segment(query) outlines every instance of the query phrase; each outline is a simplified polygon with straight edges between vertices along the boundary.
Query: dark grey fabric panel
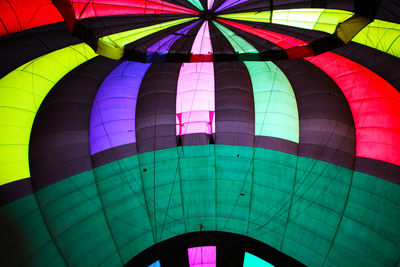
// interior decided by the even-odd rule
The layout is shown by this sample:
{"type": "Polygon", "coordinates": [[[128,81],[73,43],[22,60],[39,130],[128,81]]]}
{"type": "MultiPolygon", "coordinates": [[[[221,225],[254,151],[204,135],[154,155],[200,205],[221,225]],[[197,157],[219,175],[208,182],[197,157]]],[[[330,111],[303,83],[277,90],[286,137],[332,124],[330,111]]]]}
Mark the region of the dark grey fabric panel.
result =
{"type": "Polygon", "coordinates": [[[177,145],[176,134],[176,99],[177,83],[181,64],[177,63],[159,63],[157,64],[152,64],[146,73],[144,77],[139,91],[136,109],[136,118],[135,122],[137,147],[139,153],[174,147],[177,145]]]}
{"type": "Polygon", "coordinates": [[[64,23],[57,23],[36,28],[8,35],[0,38],[0,78],[20,66],[38,57],[73,44],[79,43],[80,40],[68,34],[66,27],[64,23]]]}
{"type": "Polygon", "coordinates": [[[77,67],[61,79],[54,87],[47,96],[40,107],[34,122],[30,139],[29,156],[29,160],[31,168],[31,180],[35,191],[58,181],[88,170],[92,169],[89,145],[89,126],[90,114],[93,100],[100,85],[104,79],[120,62],[112,60],[99,56],[77,67]]]}
{"type": "Polygon", "coordinates": [[[288,60],[275,62],[276,66],[280,67],[290,81],[296,97],[299,113],[299,156],[309,157],[320,160],[336,164],[353,170],[356,150],[355,128],[351,111],[345,98],[342,92],[330,77],[308,61],[301,59],[299,60],[288,60]]]}
{"type": "Polygon", "coordinates": [[[221,144],[254,146],[255,117],[254,110],[254,99],[251,79],[246,67],[243,62],[214,62],[215,82],[215,144],[221,144]]]}
{"type": "Polygon", "coordinates": [[[0,207],[1,207],[13,201],[33,193],[33,190],[30,178],[25,178],[27,179],[24,179],[5,184],[0,186],[0,207]]]}
{"type": "Polygon", "coordinates": [[[279,151],[286,153],[289,153],[297,156],[298,152],[298,144],[294,142],[287,140],[273,137],[263,136],[255,136],[255,147],[270,149],[272,150],[279,151]]]}
{"type": "Polygon", "coordinates": [[[357,157],[356,160],[355,169],[353,170],[369,174],[373,176],[379,177],[396,184],[400,185],[400,166],[386,162],[367,158],[361,157],[357,157]]]}
{"type": "Polygon", "coordinates": [[[95,168],[108,163],[126,158],[137,154],[137,147],[135,143],[131,144],[128,144],[110,148],[111,149],[104,150],[93,155],[92,156],[92,162],[93,168],[95,168]]]}
{"type": "Polygon", "coordinates": [[[152,15],[124,15],[114,16],[94,17],[81,20],[80,23],[81,24],[92,32],[93,35],[98,38],[119,32],[126,31],[149,26],[178,19],[190,17],[190,15],[168,14],[161,14],[156,16],[152,15]]]}
{"type": "Polygon", "coordinates": [[[400,92],[400,59],[398,58],[367,46],[352,42],[340,48],[333,50],[332,52],[352,60],[362,65],[377,74],[388,82],[400,92]]]}
{"type": "Polygon", "coordinates": [[[375,18],[377,19],[394,22],[396,23],[400,23],[400,1],[396,0],[382,0],[380,1],[380,5],[379,7],[375,18]]]}
{"type": "Polygon", "coordinates": [[[171,47],[169,51],[169,54],[185,54],[189,55],[194,41],[197,34],[197,33],[202,25],[202,21],[194,27],[184,36],[183,36],[176,41],[171,47]]]}

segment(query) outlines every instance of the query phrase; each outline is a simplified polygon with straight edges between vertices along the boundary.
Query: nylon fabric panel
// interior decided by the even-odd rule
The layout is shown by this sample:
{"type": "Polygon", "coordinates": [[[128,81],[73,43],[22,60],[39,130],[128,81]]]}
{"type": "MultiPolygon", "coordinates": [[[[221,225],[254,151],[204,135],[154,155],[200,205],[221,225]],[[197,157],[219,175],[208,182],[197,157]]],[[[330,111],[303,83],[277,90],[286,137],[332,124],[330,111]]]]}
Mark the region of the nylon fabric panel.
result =
{"type": "Polygon", "coordinates": [[[190,54],[193,44],[198,32],[202,25],[201,23],[198,23],[195,27],[190,30],[189,31],[185,37],[186,38],[179,38],[178,40],[174,42],[170,49],[169,53],[181,54],[182,55],[187,55],[186,58],[189,58],[183,61],[189,61],[190,59],[190,54]]]}
{"type": "Polygon", "coordinates": [[[174,147],[177,145],[176,136],[176,95],[178,78],[181,64],[173,63],[164,63],[162,64],[152,64],[146,73],[140,87],[136,109],[136,123],[135,127],[136,131],[137,149],[139,153],[174,147]]]}
{"type": "Polygon", "coordinates": [[[341,56],[349,59],[363,66],[372,71],[381,77],[397,90],[400,93],[400,74],[397,70],[400,65],[400,58],[395,57],[388,54],[360,44],[352,42],[340,48],[331,51],[341,56]],[[374,55],[372,56],[365,56],[367,55],[374,55]]]}
{"type": "Polygon", "coordinates": [[[2,234],[0,237],[0,241],[8,245],[2,245],[0,252],[0,262],[2,266],[23,265],[48,265],[67,266],[52,240],[38,206],[34,195],[28,195],[4,206],[0,207],[0,230],[2,234]]]}
{"type": "Polygon", "coordinates": [[[8,0],[0,2],[0,16],[1,20],[0,27],[0,36],[1,36],[28,29],[44,25],[59,22],[64,20],[61,15],[53,4],[46,0],[29,1],[19,0],[8,0]]]}
{"type": "Polygon", "coordinates": [[[123,32],[120,32],[105,36],[100,38],[98,42],[98,47],[96,52],[98,53],[114,59],[120,59],[123,54],[123,47],[127,44],[135,41],[148,35],[167,28],[180,24],[193,20],[198,18],[189,18],[185,19],[180,19],[167,22],[145,27],[127,31],[123,32]]]}
{"type": "Polygon", "coordinates": [[[215,25],[215,23],[209,23],[210,35],[213,51],[213,57],[217,59],[219,55],[223,56],[232,55],[236,54],[231,44],[230,43],[221,32],[215,25]]]}
{"type": "Polygon", "coordinates": [[[290,83],[283,72],[272,62],[254,62],[246,61],[245,64],[249,72],[252,81],[254,97],[255,115],[255,136],[267,136],[285,139],[297,143],[299,142],[299,120],[296,100],[290,83]]]}
{"type": "MultiPolygon", "coordinates": [[[[200,229],[200,224],[207,230],[211,229],[244,234],[268,244],[308,265],[322,265],[327,255],[326,263],[341,265],[351,264],[355,266],[370,262],[394,265],[399,258],[395,252],[399,245],[399,188],[379,178],[355,172],[342,225],[338,227],[337,221],[350,186],[348,178],[354,172],[336,165],[261,148],[223,145],[206,145],[173,148],[142,154],[139,161],[137,155],[96,168],[96,183],[101,195],[97,198],[93,190],[93,172],[88,172],[60,181],[41,190],[39,199],[60,249],[70,246],[71,242],[79,242],[80,245],[71,250],[61,250],[70,263],[80,258],[82,264],[94,264],[104,260],[97,257],[85,258],[86,249],[98,249],[100,256],[111,255],[103,264],[115,264],[118,257],[113,251],[113,241],[103,235],[108,231],[102,228],[100,217],[93,215],[79,222],[73,219],[96,210],[100,198],[122,258],[131,259],[141,243],[153,245],[155,235],[158,242],[179,234],[200,229]],[[140,188],[141,176],[146,183],[144,190],[150,190],[146,196],[149,212],[144,211],[143,201],[144,197],[140,188]],[[58,235],[69,222],[73,227],[64,234],[58,235]],[[383,245],[371,250],[371,244],[382,241],[383,245]],[[78,240],[80,230],[86,238],[78,240]],[[66,212],[62,219],[55,219],[66,212]],[[87,221],[94,223],[88,228],[87,221]],[[360,263],[360,254],[365,262],[360,263]],[[149,221],[158,228],[151,227],[149,221]],[[97,237],[97,228],[101,235],[97,237]],[[83,252],[75,251],[84,248],[83,252]],[[76,211],[76,215],[68,216],[76,211]]],[[[0,212],[17,211],[21,214],[32,214],[28,204],[33,204],[29,195],[26,202],[14,202],[0,208],[0,212]]],[[[21,236],[21,244],[29,240],[35,244],[42,236],[30,235],[32,225],[18,222],[10,224],[25,230],[28,235],[21,236]]],[[[43,252],[35,255],[35,260],[45,262],[54,259],[45,257],[48,247],[44,246],[43,252]]]]}
{"type": "Polygon", "coordinates": [[[355,128],[351,111],[343,94],[334,82],[324,73],[314,66],[303,60],[297,60],[295,61],[278,61],[274,63],[285,73],[291,84],[297,101],[299,113],[299,125],[300,129],[299,144],[299,156],[309,157],[320,160],[337,164],[353,170],[356,151],[355,128]]]}
{"type": "Polygon", "coordinates": [[[1,185],[10,182],[25,178],[30,177],[28,154],[29,141],[32,125],[37,111],[41,103],[47,94],[56,83],[66,74],[71,70],[86,61],[94,57],[95,53],[85,44],[77,44],[53,52],[39,58],[26,63],[4,77],[0,81],[0,99],[1,142],[0,157],[2,164],[0,170],[1,175],[0,180],[1,185]]]}
{"type": "Polygon", "coordinates": [[[68,179],[64,179],[40,190],[35,193],[43,217],[46,223],[47,229],[51,236],[54,243],[57,247],[65,261],[67,265],[79,265],[83,266],[107,264],[112,265],[121,265],[121,260],[117,250],[114,239],[113,234],[110,230],[105,211],[104,201],[98,179],[94,174],[93,169],[74,176],[68,179]],[[91,255],[90,251],[96,251],[100,254],[95,257],[91,255]],[[78,246],[75,244],[83,244],[78,246]]]}
{"type": "Polygon", "coordinates": [[[353,41],[373,48],[384,52],[397,57],[400,57],[400,25],[395,23],[375,19],[375,20],[363,28],[352,40],[353,41]]]}
{"type": "MultiPolygon", "coordinates": [[[[215,89],[214,78],[214,67],[212,62],[203,62],[199,63],[182,63],[177,86],[176,111],[176,136],[182,136],[195,133],[210,135],[215,132],[215,119],[214,115],[215,111],[215,100],[214,93],[215,89]]],[[[193,144],[190,140],[189,142],[184,142],[184,144],[193,144]]],[[[188,138],[181,138],[184,140],[188,138]]]]}
{"type": "Polygon", "coordinates": [[[327,264],[334,264],[358,266],[373,265],[395,265],[399,263],[400,257],[397,252],[400,244],[400,212],[399,205],[400,187],[392,183],[376,177],[358,172],[354,172],[353,180],[348,202],[342,222],[327,259],[327,264]],[[378,247],[371,244],[380,244],[378,247]]]}
{"type": "Polygon", "coordinates": [[[147,53],[167,53],[174,42],[184,36],[186,37],[189,31],[201,21],[195,21],[197,22],[192,23],[187,26],[182,28],[182,27],[173,34],[171,34],[167,36],[161,40],[153,44],[149,47],[147,49],[147,53]]]}
{"type": "Polygon", "coordinates": [[[129,15],[98,17],[94,17],[83,19],[78,23],[82,24],[84,27],[88,28],[93,35],[98,38],[108,35],[113,34],[120,32],[131,30],[145,27],[174,20],[185,18],[186,17],[182,15],[172,14],[163,14],[157,16],[150,19],[148,15],[129,15]]]}
{"type": "Polygon", "coordinates": [[[201,61],[199,62],[206,61],[211,61],[207,59],[212,59],[213,49],[213,47],[211,42],[208,21],[204,21],[200,29],[197,34],[192,46],[191,53],[191,57],[190,61],[192,62],[201,61]]]}
{"type": "Polygon", "coordinates": [[[243,24],[225,20],[217,19],[218,21],[255,35],[269,41],[286,50],[287,56],[291,59],[298,58],[306,56],[309,56],[314,54],[313,50],[308,43],[299,39],[282,34],[250,26],[243,24]]]}
{"type": "Polygon", "coordinates": [[[163,14],[167,13],[171,14],[197,14],[197,12],[184,7],[179,6],[165,1],[159,0],[155,1],[141,0],[120,0],[117,2],[106,0],[94,0],[89,3],[85,0],[72,0],[72,5],[75,11],[75,18],[82,19],[97,16],[104,16],[132,14],[163,14]]]}
{"type": "Polygon", "coordinates": [[[352,112],[355,124],[357,141],[356,147],[357,156],[379,160],[398,165],[400,165],[400,115],[398,107],[400,100],[400,93],[387,82],[373,72],[355,62],[333,53],[328,52],[321,55],[307,59],[329,75],[343,92],[348,102],[352,112]]]}
{"type": "Polygon", "coordinates": [[[129,52],[146,54],[149,47],[169,37],[178,37],[175,39],[179,39],[184,34],[183,32],[181,36],[173,33],[176,32],[180,30],[186,28],[184,27],[192,24],[192,22],[187,22],[182,24],[171,27],[166,30],[162,30],[149,35],[145,37],[139,39],[133,42],[128,44],[124,47],[125,51],[124,55],[126,56],[129,52]]]}
{"type": "Polygon", "coordinates": [[[253,90],[250,76],[246,67],[242,62],[214,62],[215,72],[215,124],[215,144],[224,144],[254,146],[254,121],[255,123],[253,90]]]}
{"type": "Polygon", "coordinates": [[[65,25],[58,23],[41,27],[38,29],[25,30],[24,34],[7,36],[1,38],[0,47],[0,60],[2,63],[0,66],[0,78],[4,76],[8,73],[22,65],[36,58],[67,46],[76,44],[80,41],[67,33],[65,25]],[[27,43],[28,45],[29,49],[27,49],[27,43]]]}
{"type": "Polygon", "coordinates": [[[212,22],[220,31],[229,42],[233,48],[235,53],[258,53],[258,50],[254,47],[248,42],[244,39],[239,36],[238,36],[232,31],[227,28],[216,22],[212,22]]]}
{"type": "Polygon", "coordinates": [[[135,115],[138,92],[143,78],[150,64],[146,64],[134,62],[124,62],[116,68],[105,78],[96,95],[91,112],[89,130],[90,150],[92,155],[101,151],[123,145],[136,142],[135,125],[135,115]]]}
{"type": "Polygon", "coordinates": [[[89,123],[91,107],[100,83],[120,62],[114,61],[101,57],[96,57],[73,70],[60,80],[44,100],[36,116],[32,129],[29,147],[29,162],[31,169],[32,183],[36,191],[58,181],[92,169],[89,146],[89,123]]]}

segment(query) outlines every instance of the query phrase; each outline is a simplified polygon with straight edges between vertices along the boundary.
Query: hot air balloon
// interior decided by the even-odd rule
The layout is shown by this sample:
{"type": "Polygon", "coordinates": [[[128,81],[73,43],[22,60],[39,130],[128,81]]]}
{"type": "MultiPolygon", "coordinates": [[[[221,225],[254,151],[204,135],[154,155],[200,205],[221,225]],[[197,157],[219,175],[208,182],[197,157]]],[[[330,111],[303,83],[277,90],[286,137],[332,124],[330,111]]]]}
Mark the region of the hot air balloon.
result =
{"type": "Polygon", "coordinates": [[[398,266],[400,262],[400,6],[395,0],[370,1],[236,0],[46,0],[34,1],[8,0],[0,3],[0,196],[1,266],[8,266],[261,266],[398,266]]]}

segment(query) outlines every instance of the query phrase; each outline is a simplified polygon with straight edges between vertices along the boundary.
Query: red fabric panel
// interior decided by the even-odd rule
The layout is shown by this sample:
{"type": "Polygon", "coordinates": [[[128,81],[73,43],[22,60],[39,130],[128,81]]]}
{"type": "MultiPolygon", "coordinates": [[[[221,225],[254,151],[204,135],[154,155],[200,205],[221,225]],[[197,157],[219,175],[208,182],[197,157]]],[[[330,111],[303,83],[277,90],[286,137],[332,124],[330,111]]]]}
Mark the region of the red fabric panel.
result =
{"type": "Polygon", "coordinates": [[[255,35],[271,42],[284,49],[285,49],[289,59],[301,58],[314,55],[312,47],[306,42],[293,37],[278,33],[262,29],[256,28],[246,25],[222,19],[216,19],[221,22],[239,29],[251,34],[255,35]]]}
{"type": "Polygon", "coordinates": [[[211,54],[191,54],[190,58],[190,62],[212,62],[213,60],[213,55],[211,54]]]}
{"type": "Polygon", "coordinates": [[[328,52],[317,56],[308,58],[307,60],[319,67],[333,79],[343,92],[350,106],[354,119],[356,130],[356,156],[379,160],[398,165],[400,165],[400,93],[386,81],[375,73],[361,65],[355,62],[331,52],[328,52]]]}
{"type": "Polygon", "coordinates": [[[75,12],[69,0],[58,0],[54,1],[54,6],[58,9],[65,21],[67,25],[68,32],[71,33],[72,33],[75,27],[75,12]]]}
{"type": "Polygon", "coordinates": [[[28,0],[0,0],[0,36],[9,34],[27,29],[49,24],[59,22],[64,20],[61,15],[53,4],[51,0],[36,0],[32,1],[28,0]]]}
{"type": "Polygon", "coordinates": [[[75,18],[83,18],[103,16],[137,14],[199,14],[196,11],[167,2],[160,0],[121,0],[117,1],[109,0],[71,0],[72,3],[75,10],[75,18]]]}

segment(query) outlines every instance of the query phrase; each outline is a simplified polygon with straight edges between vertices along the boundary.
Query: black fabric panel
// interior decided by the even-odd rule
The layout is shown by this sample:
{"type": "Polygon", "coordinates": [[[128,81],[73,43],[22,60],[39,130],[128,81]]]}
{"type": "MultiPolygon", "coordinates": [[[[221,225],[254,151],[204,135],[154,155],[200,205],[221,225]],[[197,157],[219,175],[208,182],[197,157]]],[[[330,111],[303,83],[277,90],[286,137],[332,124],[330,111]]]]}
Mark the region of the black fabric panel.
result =
{"type": "Polygon", "coordinates": [[[326,2],[326,8],[331,9],[336,9],[343,10],[354,11],[355,9],[355,5],[353,0],[325,0],[326,2]]]}
{"type": "Polygon", "coordinates": [[[100,85],[104,79],[120,62],[98,56],[74,69],[60,80],[49,93],[41,105],[37,114],[33,125],[30,139],[29,156],[32,184],[35,191],[58,181],[88,170],[92,168],[89,145],[89,135],[88,137],[90,115],[93,100],[100,85]]]}
{"type": "Polygon", "coordinates": [[[159,260],[162,267],[187,267],[189,266],[187,249],[192,247],[205,246],[216,246],[216,266],[221,267],[242,267],[244,259],[245,252],[248,252],[276,266],[286,266],[297,267],[304,266],[303,264],[274,248],[262,242],[247,236],[228,232],[216,231],[201,231],[182,234],[160,242],[142,251],[126,263],[125,267],[149,266],[156,261],[159,260]]]}
{"type": "Polygon", "coordinates": [[[255,117],[254,110],[254,99],[252,85],[250,76],[246,67],[243,62],[214,62],[215,84],[215,144],[221,144],[254,146],[255,117]]]}
{"type": "Polygon", "coordinates": [[[233,48],[229,42],[218,28],[211,22],[209,22],[210,37],[211,39],[214,57],[214,58],[219,56],[217,55],[223,55],[236,54],[236,53],[233,48]]]}
{"type": "Polygon", "coordinates": [[[161,63],[157,64],[152,64],[146,73],[144,77],[139,91],[136,109],[136,119],[135,123],[136,131],[136,138],[138,153],[158,150],[177,146],[176,133],[176,99],[177,83],[181,64],[173,63],[161,63]]]}
{"type": "Polygon", "coordinates": [[[142,54],[145,56],[147,53],[147,48],[154,44],[155,43],[169,35],[173,34],[178,30],[183,28],[195,22],[196,21],[192,21],[185,23],[171,27],[161,31],[159,31],[144,37],[132,43],[125,45],[124,50],[124,57],[131,58],[137,53],[142,54]]]}
{"type": "Polygon", "coordinates": [[[273,43],[255,35],[248,33],[226,24],[222,23],[220,24],[224,26],[232,31],[238,36],[242,38],[248,42],[252,45],[261,53],[263,53],[262,58],[265,58],[265,60],[280,59],[287,59],[287,55],[283,49],[273,43]]]}
{"type": "Polygon", "coordinates": [[[382,178],[393,183],[400,185],[400,166],[386,162],[367,158],[361,157],[356,158],[355,170],[364,173],[378,177],[382,178]]]}
{"type": "Polygon", "coordinates": [[[131,144],[127,144],[115,147],[105,150],[104,150],[93,155],[92,156],[92,160],[93,168],[95,168],[117,160],[120,160],[137,154],[137,147],[135,143],[131,144]]]}
{"type": "Polygon", "coordinates": [[[330,36],[331,35],[324,32],[298,28],[290,26],[274,24],[268,24],[260,22],[242,21],[236,20],[232,20],[232,21],[253,27],[270,31],[282,34],[296,38],[304,41],[310,43],[318,39],[326,38],[330,36]]]}
{"type": "Polygon", "coordinates": [[[287,140],[273,137],[263,136],[255,136],[255,147],[264,148],[272,150],[279,151],[297,156],[298,154],[298,144],[294,142],[287,140]]]}
{"type": "Polygon", "coordinates": [[[389,83],[400,92],[400,59],[398,58],[367,46],[352,42],[347,44],[347,45],[332,51],[333,52],[356,62],[362,65],[377,74],[389,83]]]}
{"type": "MultiPolygon", "coordinates": [[[[362,15],[360,16],[366,17],[372,20],[374,19],[379,7],[380,3],[383,0],[354,0],[355,9],[354,12],[358,15],[362,15]]],[[[396,1],[398,0],[394,0],[392,1],[396,1]]]]}
{"type": "Polygon", "coordinates": [[[396,0],[380,0],[380,5],[378,11],[376,15],[376,19],[377,19],[394,22],[396,23],[400,23],[400,1],[396,0]]]}
{"type": "Polygon", "coordinates": [[[212,144],[214,143],[213,138],[215,138],[211,135],[206,134],[202,133],[197,133],[195,134],[187,134],[182,136],[178,136],[177,138],[177,142],[178,146],[182,146],[199,145],[203,145],[212,144]]]}
{"type": "Polygon", "coordinates": [[[175,4],[179,6],[186,7],[194,11],[200,11],[200,10],[189,2],[190,1],[184,0],[165,0],[163,1],[169,2],[175,4]]]}
{"type": "Polygon", "coordinates": [[[99,38],[108,35],[116,33],[135,29],[149,26],[178,19],[186,18],[192,15],[166,14],[161,14],[156,16],[152,15],[122,15],[116,16],[94,17],[85,19],[80,21],[86,28],[90,29],[94,36],[99,38]]]}
{"type": "Polygon", "coordinates": [[[170,54],[174,54],[189,55],[196,36],[198,32],[202,25],[202,22],[200,22],[187,33],[187,35],[183,36],[184,37],[178,39],[171,47],[169,51],[170,54]]]}
{"type": "Polygon", "coordinates": [[[25,178],[27,179],[24,179],[5,184],[0,186],[0,207],[1,207],[18,199],[33,193],[33,190],[30,178],[25,178]]]}
{"type": "Polygon", "coordinates": [[[5,36],[0,39],[0,78],[7,74],[18,67],[34,59],[43,55],[54,51],[80,42],[80,40],[68,34],[66,27],[64,23],[58,23],[39,27],[34,29],[28,30],[5,36]]]}
{"type": "Polygon", "coordinates": [[[203,9],[204,10],[208,10],[207,0],[200,0],[201,5],[202,3],[203,9]]]}
{"type": "MultiPolygon", "coordinates": [[[[273,9],[273,10],[282,9],[305,8],[311,8],[311,0],[307,1],[301,0],[279,0],[281,1],[274,0],[272,9],[269,0],[251,0],[246,2],[232,7],[224,10],[220,12],[221,14],[230,13],[250,12],[255,11],[253,12],[267,11],[273,9]]],[[[222,4],[222,0],[221,3],[219,1],[218,6],[222,4]]]]}
{"type": "Polygon", "coordinates": [[[356,146],[355,128],[351,111],[346,99],[341,91],[330,77],[308,61],[301,59],[299,60],[288,60],[274,62],[279,67],[280,67],[290,81],[296,97],[299,114],[299,156],[308,157],[336,164],[353,170],[355,160],[356,146]]]}

